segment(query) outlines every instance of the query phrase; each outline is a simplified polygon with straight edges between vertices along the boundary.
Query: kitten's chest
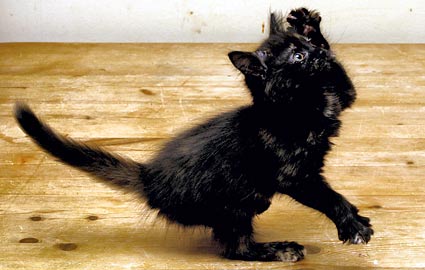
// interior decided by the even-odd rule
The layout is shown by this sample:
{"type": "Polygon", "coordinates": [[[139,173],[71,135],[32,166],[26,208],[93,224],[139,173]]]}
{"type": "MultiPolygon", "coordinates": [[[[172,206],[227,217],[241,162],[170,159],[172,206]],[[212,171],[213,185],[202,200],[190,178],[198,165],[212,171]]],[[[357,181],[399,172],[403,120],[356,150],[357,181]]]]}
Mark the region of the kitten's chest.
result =
{"type": "Polygon", "coordinates": [[[260,130],[260,138],[267,154],[274,162],[278,176],[278,180],[289,177],[307,176],[310,174],[320,172],[320,171],[324,164],[324,157],[330,148],[330,145],[328,137],[324,132],[317,132],[311,131],[303,137],[290,139],[274,135],[266,130],[260,130]]]}

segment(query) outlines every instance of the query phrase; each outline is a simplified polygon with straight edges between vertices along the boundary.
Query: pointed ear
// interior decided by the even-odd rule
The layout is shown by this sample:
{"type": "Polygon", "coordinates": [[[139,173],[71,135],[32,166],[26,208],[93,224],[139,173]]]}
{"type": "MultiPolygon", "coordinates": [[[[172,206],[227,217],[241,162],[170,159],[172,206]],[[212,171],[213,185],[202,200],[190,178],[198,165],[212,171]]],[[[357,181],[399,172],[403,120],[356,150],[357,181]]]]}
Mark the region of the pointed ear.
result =
{"type": "Polygon", "coordinates": [[[270,31],[269,35],[286,32],[285,31],[284,26],[284,19],[282,13],[278,13],[274,12],[270,14],[270,31]]]}
{"type": "Polygon", "coordinates": [[[234,66],[239,70],[245,75],[251,75],[249,76],[259,77],[262,79],[264,79],[266,75],[267,67],[265,64],[266,53],[261,51],[253,52],[249,52],[233,51],[228,54],[229,58],[234,66]]]}

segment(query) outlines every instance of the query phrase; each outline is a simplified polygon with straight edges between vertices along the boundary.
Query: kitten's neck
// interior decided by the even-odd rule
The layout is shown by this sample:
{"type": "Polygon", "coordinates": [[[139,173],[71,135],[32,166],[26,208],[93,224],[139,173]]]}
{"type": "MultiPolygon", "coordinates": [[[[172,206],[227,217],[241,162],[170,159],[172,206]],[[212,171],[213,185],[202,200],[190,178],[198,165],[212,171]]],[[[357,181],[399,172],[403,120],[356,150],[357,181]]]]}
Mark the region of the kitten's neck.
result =
{"type": "Polygon", "coordinates": [[[308,138],[312,134],[316,134],[319,136],[328,138],[328,137],[337,135],[340,126],[340,122],[338,119],[327,117],[320,111],[311,109],[307,110],[296,106],[288,106],[284,107],[278,106],[272,106],[253,106],[256,111],[256,113],[259,117],[259,123],[260,127],[268,130],[277,136],[282,136],[292,138],[295,140],[302,140],[308,138]]]}

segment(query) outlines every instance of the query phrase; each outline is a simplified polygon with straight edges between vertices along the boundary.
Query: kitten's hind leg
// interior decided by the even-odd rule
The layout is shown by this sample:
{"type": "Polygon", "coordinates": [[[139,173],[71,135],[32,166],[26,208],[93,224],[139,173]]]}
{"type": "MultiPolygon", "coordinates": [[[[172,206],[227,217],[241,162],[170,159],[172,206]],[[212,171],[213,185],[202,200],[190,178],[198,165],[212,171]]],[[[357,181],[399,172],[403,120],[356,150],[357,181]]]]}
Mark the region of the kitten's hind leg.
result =
{"type": "Polygon", "coordinates": [[[278,242],[254,243],[254,249],[258,255],[259,260],[270,261],[268,260],[276,261],[280,261],[295,262],[303,259],[306,254],[306,251],[304,247],[295,242],[289,242],[286,241],[282,242],[278,242]]]}
{"type": "Polygon", "coordinates": [[[291,25],[290,31],[291,30],[310,39],[310,42],[315,45],[322,48],[329,49],[329,44],[323,36],[320,29],[321,16],[318,11],[313,10],[309,10],[305,8],[300,8],[292,10],[288,15],[287,18],[288,23],[291,25]]]}
{"type": "Polygon", "coordinates": [[[306,253],[304,247],[294,242],[282,242],[256,243],[252,238],[252,226],[251,222],[244,224],[238,224],[242,226],[236,228],[233,226],[226,227],[222,226],[214,228],[213,231],[215,239],[223,246],[223,253],[224,257],[237,260],[254,261],[278,261],[295,262],[303,259],[306,253]]]}

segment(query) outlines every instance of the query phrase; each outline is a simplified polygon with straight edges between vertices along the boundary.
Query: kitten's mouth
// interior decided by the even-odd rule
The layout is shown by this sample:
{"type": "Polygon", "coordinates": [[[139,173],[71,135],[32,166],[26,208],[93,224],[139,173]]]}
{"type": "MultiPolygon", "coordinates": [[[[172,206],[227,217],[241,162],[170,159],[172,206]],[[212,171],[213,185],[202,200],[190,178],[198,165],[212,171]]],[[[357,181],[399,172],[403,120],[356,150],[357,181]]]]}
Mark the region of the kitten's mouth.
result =
{"type": "Polygon", "coordinates": [[[323,59],[316,59],[310,63],[310,74],[311,76],[315,76],[331,71],[331,64],[330,62],[323,59]]]}

